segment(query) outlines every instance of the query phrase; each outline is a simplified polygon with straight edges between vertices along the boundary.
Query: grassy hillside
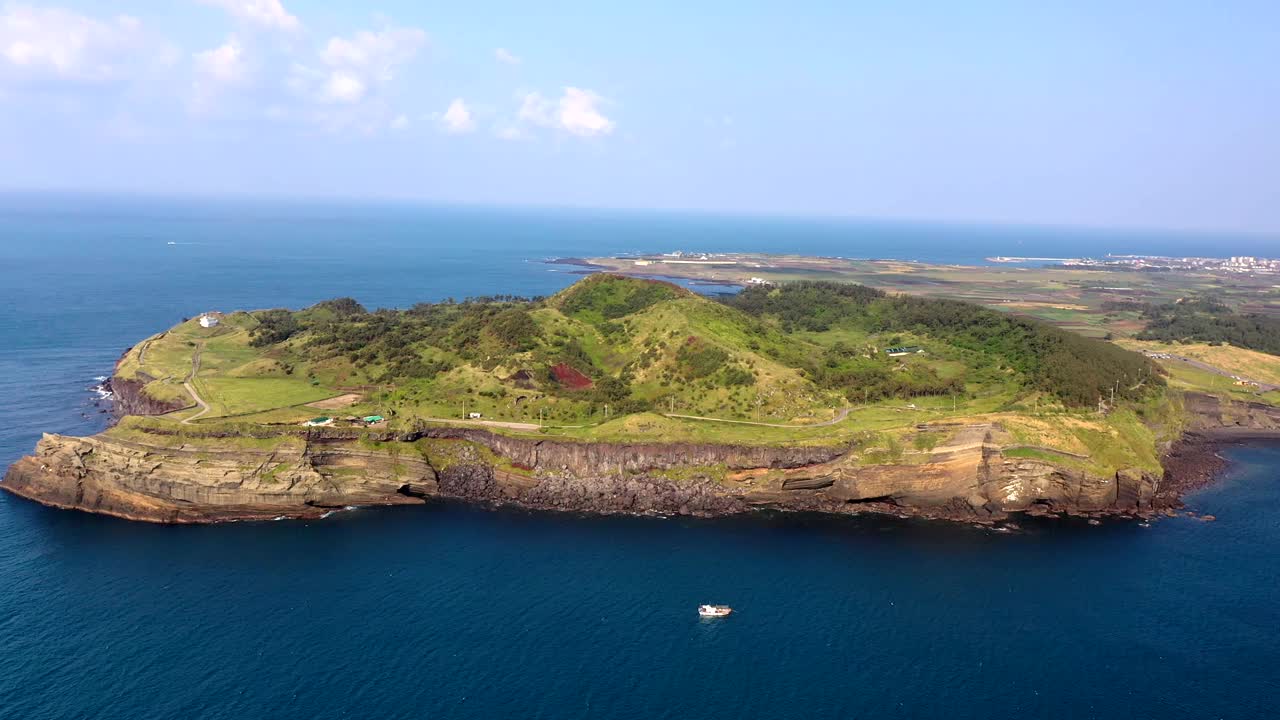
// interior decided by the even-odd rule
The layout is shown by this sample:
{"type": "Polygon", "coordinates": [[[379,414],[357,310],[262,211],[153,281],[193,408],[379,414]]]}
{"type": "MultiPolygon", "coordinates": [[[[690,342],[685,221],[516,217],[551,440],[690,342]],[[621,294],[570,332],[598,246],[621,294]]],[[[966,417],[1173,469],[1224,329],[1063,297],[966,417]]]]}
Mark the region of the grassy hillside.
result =
{"type": "MultiPolygon", "coordinates": [[[[346,418],[383,414],[394,428],[441,420],[466,421],[475,413],[498,432],[551,434],[582,440],[694,441],[780,444],[881,443],[889,455],[916,442],[908,437],[919,423],[981,419],[1008,424],[1011,417],[1031,418],[1010,442],[1098,455],[1096,468],[1118,466],[1122,458],[1148,465],[1150,436],[1134,429],[1162,412],[1164,378],[1146,358],[1113,345],[964,303],[892,296],[857,285],[803,282],[776,288],[754,288],[720,303],[664,282],[596,274],[549,298],[530,299],[502,296],[370,312],[351,299],[331,300],[297,312],[279,309],[229,315],[216,329],[188,321],[131,349],[117,374],[152,379],[146,391],[181,396],[187,379],[209,407],[194,423],[294,424],[321,415],[346,418]],[[1102,450],[1106,437],[1123,437],[1122,450],[1102,450]],[[1061,438],[1034,428],[1076,427],[1061,438]]],[[[197,418],[195,407],[157,422],[197,418]]]]}

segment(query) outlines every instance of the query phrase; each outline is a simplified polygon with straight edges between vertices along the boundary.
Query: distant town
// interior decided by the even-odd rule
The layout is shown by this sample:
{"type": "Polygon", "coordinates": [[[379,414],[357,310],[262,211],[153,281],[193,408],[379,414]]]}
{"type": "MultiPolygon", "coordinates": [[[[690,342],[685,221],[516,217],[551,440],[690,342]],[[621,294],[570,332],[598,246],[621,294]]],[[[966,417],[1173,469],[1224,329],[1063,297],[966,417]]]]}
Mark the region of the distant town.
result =
{"type": "Polygon", "coordinates": [[[1245,256],[1236,256],[1225,258],[1152,256],[1146,255],[1109,255],[1102,259],[1084,258],[1031,258],[998,256],[987,258],[989,262],[1003,263],[1042,262],[1055,262],[1066,268],[1084,269],[1158,271],[1200,271],[1248,274],[1280,274],[1280,259],[1245,256]]]}
{"type": "MultiPolygon", "coordinates": [[[[1140,255],[1108,255],[1102,258],[1081,258],[994,256],[985,258],[988,262],[1004,264],[1035,263],[1074,269],[1120,270],[1138,271],[1192,271],[1246,274],[1280,274],[1280,259],[1249,256],[1216,257],[1183,257],[1140,255]]],[[[665,253],[618,257],[619,260],[628,260],[636,266],[665,265],[769,267],[773,261],[787,256],[773,256],[749,253],[723,253],[693,252],[677,250],[665,253]]],[[[831,261],[852,260],[854,258],[830,257],[826,258],[809,258],[809,262],[827,260],[831,261]]],[[[752,280],[763,282],[759,277],[752,280]]]]}

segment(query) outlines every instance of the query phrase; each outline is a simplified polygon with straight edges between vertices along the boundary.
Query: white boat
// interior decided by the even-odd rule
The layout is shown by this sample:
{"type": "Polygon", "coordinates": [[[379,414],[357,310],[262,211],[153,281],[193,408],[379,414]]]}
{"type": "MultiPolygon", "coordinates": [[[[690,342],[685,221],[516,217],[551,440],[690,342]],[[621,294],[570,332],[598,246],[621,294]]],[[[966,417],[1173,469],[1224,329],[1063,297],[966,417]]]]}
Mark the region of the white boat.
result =
{"type": "Polygon", "coordinates": [[[726,605],[720,605],[704,604],[699,606],[698,612],[701,617],[708,618],[715,618],[728,616],[733,612],[732,608],[726,605]]]}

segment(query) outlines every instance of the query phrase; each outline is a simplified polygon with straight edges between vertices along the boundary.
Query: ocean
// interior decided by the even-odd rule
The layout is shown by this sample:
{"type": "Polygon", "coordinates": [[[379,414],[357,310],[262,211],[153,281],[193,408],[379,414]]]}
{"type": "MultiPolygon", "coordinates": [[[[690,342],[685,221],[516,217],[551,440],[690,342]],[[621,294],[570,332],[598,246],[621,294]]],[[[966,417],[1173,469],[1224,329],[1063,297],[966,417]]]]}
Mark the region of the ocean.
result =
{"type": "MultiPolygon", "coordinates": [[[[1280,446],[1258,445],[1230,449],[1231,468],[1223,481],[1189,499],[1216,523],[1177,517],[1152,524],[1025,521],[1017,534],[894,518],[767,515],[708,520],[568,516],[437,503],[423,507],[354,510],[318,521],[165,528],[49,509],[0,493],[0,718],[704,718],[1136,718],[1269,718],[1280,691],[1280,446]],[[723,621],[699,621],[694,610],[702,601],[732,604],[739,612],[723,621]]],[[[0,464],[30,452],[42,431],[89,435],[107,425],[91,390],[129,344],[202,311],[303,305],[350,295],[371,307],[499,293],[552,293],[579,277],[544,258],[658,250],[751,250],[974,263],[993,255],[1045,256],[1123,254],[1274,255],[1274,239],[1142,232],[1003,228],[610,211],[456,208],[409,205],[15,194],[0,198],[0,464]]]]}

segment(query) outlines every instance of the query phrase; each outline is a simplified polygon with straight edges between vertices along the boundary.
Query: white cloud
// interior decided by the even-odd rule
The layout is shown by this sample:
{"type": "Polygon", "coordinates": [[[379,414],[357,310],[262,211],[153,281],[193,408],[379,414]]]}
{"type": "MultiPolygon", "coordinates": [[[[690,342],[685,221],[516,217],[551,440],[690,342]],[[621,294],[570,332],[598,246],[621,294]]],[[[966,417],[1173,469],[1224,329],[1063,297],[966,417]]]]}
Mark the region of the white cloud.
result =
{"type": "Polygon", "coordinates": [[[232,36],[220,46],[193,54],[194,78],[188,102],[188,110],[193,113],[202,114],[214,109],[224,90],[230,88],[244,85],[249,75],[249,68],[243,47],[238,38],[232,36]]]}
{"type": "Polygon", "coordinates": [[[517,116],[518,120],[544,127],[553,127],[555,122],[552,103],[538,92],[534,91],[524,95],[517,116]]]}
{"type": "Polygon", "coordinates": [[[567,86],[559,100],[553,101],[535,91],[523,95],[517,115],[518,120],[541,127],[560,130],[582,137],[609,135],[614,129],[615,123],[603,114],[598,107],[604,100],[593,91],[567,86]]]}
{"type": "Polygon", "coordinates": [[[402,113],[393,118],[390,123],[390,128],[393,130],[403,130],[409,127],[410,123],[408,116],[402,113]]]}
{"type": "Polygon", "coordinates": [[[387,26],[375,31],[364,30],[345,36],[333,36],[320,46],[310,60],[300,59],[293,62],[283,82],[290,92],[303,106],[296,115],[330,132],[356,131],[371,135],[386,131],[395,123],[398,112],[389,92],[390,87],[404,68],[415,59],[427,42],[427,34],[419,28],[387,26]]]}
{"type": "Polygon", "coordinates": [[[446,132],[453,134],[458,134],[470,132],[475,129],[475,121],[471,111],[465,102],[460,97],[452,101],[440,119],[441,128],[446,132]]]}
{"type": "Polygon", "coordinates": [[[361,31],[349,38],[335,37],[330,39],[321,54],[322,60],[331,67],[357,68],[377,76],[389,79],[394,68],[412,59],[426,43],[426,33],[418,28],[387,28],[379,32],[361,31]]]}
{"type": "Polygon", "coordinates": [[[124,74],[124,66],[141,58],[145,53],[147,41],[139,21],[133,17],[122,15],[106,20],[98,20],[66,9],[34,7],[27,5],[6,5],[0,13],[0,61],[26,72],[44,73],[68,79],[99,81],[115,79],[124,74]]]}
{"type": "Polygon", "coordinates": [[[567,87],[559,103],[559,117],[561,126],[570,133],[581,136],[607,135],[613,131],[614,123],[600,112],[597,105],[602,99],[593,92],[573,87],[567,87]]]}
{"type": "Polygon", "coordinates": [[[199,0],[205,4],[220,8],[239,19],[265,28],[289,31],[297,29],[300,25],[297,17],[289,13],[278,0],[199,0]]]}
{"type": "Polygon", "coordinates": [[[320,62],[324,67],[318,69],[299,64],[293,68],[289,83],[296,91],[325,103],[338,104],[357,104],[377,94],[378,90],[392,81],[398,68],[413,59],[426,43],[426,33],[416,28],[387,28],[380,31],[361,31],[349,37],[331,37],[319,54],[320,62]]]}
{"type": "Polygon", "coordinates": [[[239,41],[233,36],[220,46],[206,51],[195,53],[194,60],[196,71],[202,76],[218,84],[229,85],[239,84],[246,78],[248,71],[243,48],[239,41]]]}
{"type": "Polygon", "coordinates": [[[355,73],[347,70],[335,70],[328,77],[324,85],[321,98],[326,102],[339,103],[357,103],[364,97],[366,90],[365,82],[355,73]]]}
{"type": "Polygon", "coordinates": [[[522,59],[504,48],[497,48],[494,52],[495,57],[499,62],[510,65],[518,65],[522,63],[522,59]]]}

